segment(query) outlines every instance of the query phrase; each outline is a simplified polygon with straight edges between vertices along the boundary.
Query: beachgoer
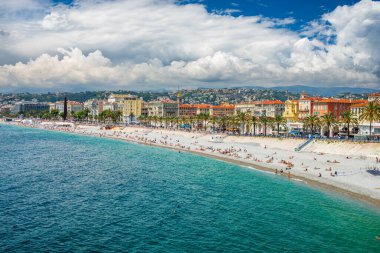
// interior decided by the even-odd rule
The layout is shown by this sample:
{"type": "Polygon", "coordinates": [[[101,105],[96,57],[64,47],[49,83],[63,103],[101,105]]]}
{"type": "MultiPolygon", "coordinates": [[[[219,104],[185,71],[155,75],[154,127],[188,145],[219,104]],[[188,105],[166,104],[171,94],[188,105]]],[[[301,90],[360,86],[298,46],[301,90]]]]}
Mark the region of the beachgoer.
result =
{"type": "Polygon", "coordinates": [[[318,177],[322,177],[321,173],[320,172],[318,177]]]}

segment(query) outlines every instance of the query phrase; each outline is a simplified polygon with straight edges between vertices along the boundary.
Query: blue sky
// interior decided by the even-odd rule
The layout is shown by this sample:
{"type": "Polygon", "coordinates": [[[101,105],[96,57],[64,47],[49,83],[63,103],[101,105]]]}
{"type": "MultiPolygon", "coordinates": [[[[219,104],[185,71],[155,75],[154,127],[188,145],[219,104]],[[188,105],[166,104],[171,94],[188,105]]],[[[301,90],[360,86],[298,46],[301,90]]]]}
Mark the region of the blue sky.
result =
{"type": "Polygon", "coordinates": [[[211,11],[222,9],[237,9],[241,11],[233,14],[235,16],[241,15],[250,16],[261,15],[272,18],[282,18],[293,17],[301,24],[316,19],[324,13],[332,11],[339,5],[351,5],[359,1],[349,0],[236,0],[232,1],[228,0],[211,0],[197,1],[195,0],[191,2],[201,2],[206,5],[208,10],[211,11]]]}
{"type": "Polygon", "coordinates": [[[70,90],[175,88],[179,85],[185,88],[208,87],[308,85],[317,87],[340,86],[380,88],[380,2],[371,0],[354,1],[350,0],[200,0],[76,0],[74,5],[71,0],[14,0],[3,1],[0,8],[0,90],[70,90]]]}
{"type": "MultiPolygon", "coordinates": [[[[230,14],[236,17],[241,15],[248,16],[255,16],[260,15],[271,18],[293,18],[297,21],[288,27],[295,29],[300,29],[309,22],[318,18],[325,13],[333,11],[337,6],[344,5],[351,5],[358,2],[358,0],[233,0],[235,1],[227,0],[179,0],[178,3],[183,4],[199,3],[205,5],[210,13],[228,9],[237,10],[237,11],[230,14]]],[[[74,1],[70,0],[53,0],[53,3],[61,3],[69,5],[74,1]]]]}

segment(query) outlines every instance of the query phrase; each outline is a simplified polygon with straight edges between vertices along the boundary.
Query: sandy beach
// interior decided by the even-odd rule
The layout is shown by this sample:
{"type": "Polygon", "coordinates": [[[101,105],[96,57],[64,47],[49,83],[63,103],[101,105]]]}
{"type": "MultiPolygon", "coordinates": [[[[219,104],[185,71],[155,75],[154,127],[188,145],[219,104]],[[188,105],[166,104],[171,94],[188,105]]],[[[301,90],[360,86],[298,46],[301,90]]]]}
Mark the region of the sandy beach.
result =
{"type": "MultiPolygon", "coordinates": [[[[190,152],[256,169],[263,170],[324,189],[337,191],[380,207],[380,175],[375,176],[367,172],[368,169],[380,169],[380,165],[377,154],[380,158],[380,144],[365,144],[338,142],[315,141],[298,153],[293,149],[305,140],[297,139],[287,139],[273,138],[217,135],[224,139],[220,143],[212,142],[211,137],[216,135],[203,132],[189,132],[139,127],[123,127],[106,130],[98,126],[80,124],[70,128],[57,126],[52,122],[30,126],[37,128],[58,131],[68,132],[105,138],[113,138],[148,145],[153,145],[178,150],[178,152],[190,152]]],[[[14,122],[9,124],[22,125],[14,122]]]]}

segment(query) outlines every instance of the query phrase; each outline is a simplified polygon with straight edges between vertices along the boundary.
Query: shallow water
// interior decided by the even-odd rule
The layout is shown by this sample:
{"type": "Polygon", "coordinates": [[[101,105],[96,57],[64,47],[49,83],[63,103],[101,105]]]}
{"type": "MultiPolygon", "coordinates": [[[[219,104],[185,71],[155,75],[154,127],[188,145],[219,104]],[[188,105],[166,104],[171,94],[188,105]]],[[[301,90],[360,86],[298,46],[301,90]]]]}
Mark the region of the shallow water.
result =
{"type": "Polygon", "coordinates": [[[305,252],[380,252],[380,241],[375,240],[375,236],[380,234],[380,212],[371,207],[332,193],[322,192],[299,182],[292,181],[273,175],[194,155],[111,140],[1,125],[0,133],[0,252],[55,252],[59,251],[138,252],[305,252]]]}

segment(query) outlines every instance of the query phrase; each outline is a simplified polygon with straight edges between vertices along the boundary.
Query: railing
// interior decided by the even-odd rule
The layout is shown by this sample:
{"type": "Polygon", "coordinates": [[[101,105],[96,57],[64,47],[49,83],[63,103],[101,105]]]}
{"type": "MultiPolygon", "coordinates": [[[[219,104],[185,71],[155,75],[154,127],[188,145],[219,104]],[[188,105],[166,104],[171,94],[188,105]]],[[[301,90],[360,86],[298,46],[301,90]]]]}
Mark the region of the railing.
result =
{"type": "Polygon", "coordinates": [[[295,147],[295,151],[300,151],[306,146],[314,140],[314,138],[312,135],[308,140],[301,144],[296,148],[295,147]]]}

